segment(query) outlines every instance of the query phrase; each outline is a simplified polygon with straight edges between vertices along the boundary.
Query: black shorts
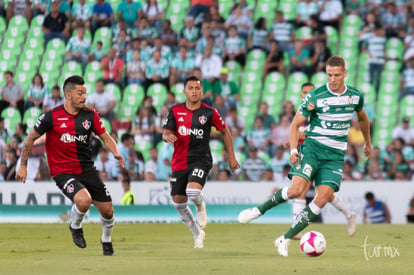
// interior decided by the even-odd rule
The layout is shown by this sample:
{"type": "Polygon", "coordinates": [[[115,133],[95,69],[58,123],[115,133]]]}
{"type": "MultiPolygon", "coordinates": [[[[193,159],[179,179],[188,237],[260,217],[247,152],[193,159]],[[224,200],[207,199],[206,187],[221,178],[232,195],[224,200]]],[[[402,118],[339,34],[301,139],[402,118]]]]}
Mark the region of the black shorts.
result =
{"type": "Polygon", "coordinates": [[[203,186],[205,185],[210,169],[204,166],[206,165],[200,165],[194,164],[193,166],[188,168],[184,170],[172,172],[170,180],[171,190],[171,195],[182,195],[186,196],[187,183],[191,182],[196,182],[203,186]]]}
{"type": "Polygon", "coordinates": [[[66,197],[73,201],[74,197],[81,189],[86,188],[94,201],[105,202],[111,202],[112,200],[109,191],[106,186],[100,178],[97,171],[92,170],[78,174],[69,174],[65,173],[59,174],[54,177],[56,184],[66,197]]]}

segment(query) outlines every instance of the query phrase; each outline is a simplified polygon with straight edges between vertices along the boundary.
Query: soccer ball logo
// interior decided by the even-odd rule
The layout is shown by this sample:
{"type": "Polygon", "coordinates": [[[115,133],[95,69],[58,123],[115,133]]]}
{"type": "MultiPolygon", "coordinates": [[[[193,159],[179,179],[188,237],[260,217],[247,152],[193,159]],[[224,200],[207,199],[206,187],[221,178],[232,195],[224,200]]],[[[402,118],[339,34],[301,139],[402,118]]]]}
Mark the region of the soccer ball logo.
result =
{"type": "Polygon", "coordinates": [[[311,231],[304,234],[300,241],[300,247],[301,249],[306,255],[311,256],[320,256],[326,249],[326,240],[322,233],[315,231],[311,231]]]}

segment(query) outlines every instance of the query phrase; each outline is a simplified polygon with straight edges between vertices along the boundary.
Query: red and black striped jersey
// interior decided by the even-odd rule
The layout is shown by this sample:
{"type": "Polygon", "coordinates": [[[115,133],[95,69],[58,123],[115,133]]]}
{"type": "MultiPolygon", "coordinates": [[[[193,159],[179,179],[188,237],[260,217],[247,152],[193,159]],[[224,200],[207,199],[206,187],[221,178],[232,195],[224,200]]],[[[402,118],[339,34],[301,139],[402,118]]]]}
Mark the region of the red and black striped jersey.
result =
{"type": "Polygon", "coordinates": [[[59,106],[41,115],[40,115],[33,129],[42,136],[46,132],[46,142],[45,144],[50,172],[52,177],[62,173],[79,174],[84,171],[92,169],[94,165],[91,156],[91,151],[89,143],[92,132],[99,136],[106,131],[102,121],[96,111],[85,107],[80,110],[78,114],[74,115],[67,113],[62,105],[59,106]]]}
{"type": "Polygon", "coordinates": [[[220,131],[227,127],[221,116],[216,109],[203,103],[200,108],[192,111],[187,109],[184,103],[180,103],[171,108],[163,127],[174,132],[178,139],[174,144],[174,151],[172,159],[172,171],[178,171],[183,170],[195,162],[200,163],[208,167],[212,167],[212,158],[209,144],[211,128],[213,126],[219,131],[220,131]]]}

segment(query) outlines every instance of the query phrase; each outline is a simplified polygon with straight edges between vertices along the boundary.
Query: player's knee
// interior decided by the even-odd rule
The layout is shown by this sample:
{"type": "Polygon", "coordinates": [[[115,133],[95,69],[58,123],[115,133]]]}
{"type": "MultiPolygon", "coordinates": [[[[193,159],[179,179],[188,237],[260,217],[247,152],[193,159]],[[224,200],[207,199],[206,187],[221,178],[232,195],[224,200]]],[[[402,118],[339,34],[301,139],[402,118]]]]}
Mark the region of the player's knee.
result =
{"type": "Polygon", "coordinates": [[[301,194],[302,193],[300,189],[298,188],[292,187],[294,188],[290,187],[287,192],[288,197],[289,199],[298,198],[301,194]]]}
{"type": "Polygon", "coordinates": [[[188,188],[186,190],[187,197],[191,199],[192,200],[197,198],[201,195],[201,191],[200,189],[188,188]]]}
{"type": "Polygon", "coordinates": [[[84,212],[86,212],[89,208],[92,202],[92,198],[91,197],[87,191],[81,190],[76,194],[74,198],[74,202],[79,210],[79,211],[84,212]]]}
{"type": "Polygon", "coordinates": [[[114,210],[112,206],[110,207],[105,208],[102,214],[102,216],[106,219],[111,219],[114,215],[114,210]]]}

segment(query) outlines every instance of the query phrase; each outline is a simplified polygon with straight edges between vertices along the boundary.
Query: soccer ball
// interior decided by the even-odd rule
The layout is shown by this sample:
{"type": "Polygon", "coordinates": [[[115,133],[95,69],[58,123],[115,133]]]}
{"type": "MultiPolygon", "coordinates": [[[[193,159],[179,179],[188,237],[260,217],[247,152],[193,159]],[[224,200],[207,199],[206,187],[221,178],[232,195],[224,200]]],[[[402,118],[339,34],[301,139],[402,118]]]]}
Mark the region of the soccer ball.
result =
{"type": "Polygon", "coordinates": [[[300,247],[303,252],[304,253],[309,256],[320,256],[326,249],[326,240],[323,234],[319,232],[315,231],[310,231],[306,233],[305,233],[301,239],[300,242],[300,247]]]}

